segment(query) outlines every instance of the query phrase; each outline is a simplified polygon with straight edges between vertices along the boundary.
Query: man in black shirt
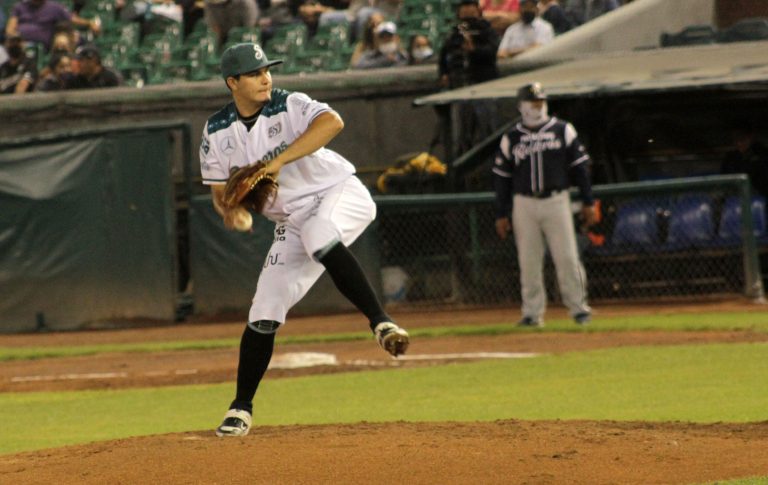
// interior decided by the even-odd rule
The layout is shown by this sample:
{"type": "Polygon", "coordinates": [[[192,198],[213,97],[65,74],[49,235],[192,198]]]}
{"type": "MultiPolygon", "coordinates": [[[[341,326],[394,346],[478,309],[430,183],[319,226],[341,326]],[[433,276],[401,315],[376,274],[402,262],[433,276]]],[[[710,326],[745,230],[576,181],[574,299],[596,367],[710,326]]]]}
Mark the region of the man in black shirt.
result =
{"type": "Polygon", "coordinates": [[[5,44],[5,48],[9,58],[0,66],[0,94],[20,94],[32,91],[37,79],[37,70],[34,61],[26,56],[21,39],[18,35],[9,35],[6,39],[5,44]]]}
{"type": "Polygon", "coordinates": [[[79,65],[78,74],[67,84],[67,89],[85,89],[115,87],[122,85],[122,77],[115,71],[102,65],[99,49],[92,45],[85,45],[78,48],[75,54],[75,58],[79,61],[79,65]]]}
{"type": "MultiPolygon", "coordinates": [[[[457,9],[458,22],[443,43],[439,57],[439,77],[440,87],[444,89],[454,89],[495,79],[499,76],[496,56],[500,39],[490,23],[482,17],[482,11],[477,0],[461,0],[457,9]]],[[[461,127],[456,148],[458,155],[468,150],[476,143],[492,133],[498,124],[498,114],[496,104],[492,101],[478,101],[461,104],[459,120],[461,127]]],[[[443,124],[447,123],[447,113],[441,113],[443,124]]]]}
{"type": "Polygon", "coordinates": [[[479,3],[475,0],[461,0],[457,12],[458,22],[444,42],[440,52],[439,61],[439,71],[441,87],[453,89],[498,78],[496,55],[500,39],[488,21],[483,18],[479,3]]]}
{"type": "Polygon", "coordinates": [[[517,248],[522,296],[522,326],[541,326],[546,304],[546,293],[543,282],[543,268],[546,243],[555,265],[560,293],[576,324],[587,324],[591,317],[591,310],[587,302],[586,275],[578,254],[570,205],[569,186],[579,186],[582,203],[582,214],[587,225],[594,224],[596,217],[588,169],[590,158],[571,123],[548,115],[546,96],[538,82],[520,87],[517,98],[522,120],[502,137],[492,171],[496,196],[496,233],[504,240],[513,229],[517,248]]]}
{"type": "Polygon", "coordinates": [[[747,123],[742,123],[732,129],[732,137],[735,149],[726,153],[720,169],[722,174],[736,174],[743,173],[748,175],[752,186],[753,194],[768,197],[768,149],[763,144],[756,140],[754,129],[747,123]]]}

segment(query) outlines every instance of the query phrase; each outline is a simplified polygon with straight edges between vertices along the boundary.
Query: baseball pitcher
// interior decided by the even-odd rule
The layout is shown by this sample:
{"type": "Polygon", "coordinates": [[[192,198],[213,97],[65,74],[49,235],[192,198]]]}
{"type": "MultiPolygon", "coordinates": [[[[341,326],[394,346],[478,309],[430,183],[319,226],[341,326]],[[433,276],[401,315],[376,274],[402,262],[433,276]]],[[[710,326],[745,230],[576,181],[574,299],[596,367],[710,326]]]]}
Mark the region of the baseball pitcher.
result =
{"type": "Polygon", "coordinates": [[[285,323],[286,315],[326,270],[339,290],[368,318],[370,327],[381,347],[395,357],[405,352],[409,343],[408,333],[396,325],[384,310],[356,259],[347,247],[359,236],[375,217],[376,207],[368,191],[356,176],[354,166],[339,154],[324,147],[344,128],[342,118],[326,104],[314,100],[304,94],[273,88],[270,67],[283,61],[268,59],[259,44],[243,43],[228,47],[221,57],[221,73],[234,100],[209,118],[205,125],[200,150],[203,183],[211,187],[214,206],[228,228],[246,231],[251,227],[250,210],[256,210],[275,223],[274,240],[261,271],[240,346],[236,395],[216,432],[217,436],[242,436],[248,433],[252,420],[253,398],[272,356],[276,330],[285,323]]]}

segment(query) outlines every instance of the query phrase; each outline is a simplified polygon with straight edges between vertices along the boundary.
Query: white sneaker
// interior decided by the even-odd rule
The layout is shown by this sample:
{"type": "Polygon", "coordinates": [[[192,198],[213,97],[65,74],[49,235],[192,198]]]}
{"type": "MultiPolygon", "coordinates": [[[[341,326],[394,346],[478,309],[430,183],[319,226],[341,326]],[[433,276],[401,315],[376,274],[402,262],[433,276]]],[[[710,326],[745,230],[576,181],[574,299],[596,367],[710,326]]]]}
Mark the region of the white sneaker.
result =
{"type": "Polygon", "coordinates": [[[381,322],[375,327],[374,332],[376,338],[380,346],[392,356],[396,357],[405,353],[409,345],[409,336],[407,332],[392,322],[381,322]]]}
{"type": "Polygon", "coordinates": [[[248,434],[252,421],[251,415],[248,411],[236,409],[229,409],[225,415],[222,423],[216,430],[216,435],[220,437],[229,436],[244,436],[248,434]]]}

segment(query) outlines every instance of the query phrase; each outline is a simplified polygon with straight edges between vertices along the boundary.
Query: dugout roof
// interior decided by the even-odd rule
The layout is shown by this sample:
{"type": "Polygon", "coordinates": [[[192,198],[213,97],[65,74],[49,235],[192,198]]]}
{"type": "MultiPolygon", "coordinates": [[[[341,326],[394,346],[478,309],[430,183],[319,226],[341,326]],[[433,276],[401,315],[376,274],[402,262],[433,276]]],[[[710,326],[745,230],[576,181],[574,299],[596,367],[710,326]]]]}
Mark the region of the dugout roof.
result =
{"type": "Polygon", "coordinates": [[[578,59],[509,76],[492,81],[415,99],[414,105],[446,104],[461,100],[515,98],[517,87],[533,81],[541,82],[550,96],[559,99],[581,97],[613,96],[634,93],[647,93],[719,88],[759,90],[768,89],[768,42],[760,41],[634,51],[586,56],[578,59]]]}

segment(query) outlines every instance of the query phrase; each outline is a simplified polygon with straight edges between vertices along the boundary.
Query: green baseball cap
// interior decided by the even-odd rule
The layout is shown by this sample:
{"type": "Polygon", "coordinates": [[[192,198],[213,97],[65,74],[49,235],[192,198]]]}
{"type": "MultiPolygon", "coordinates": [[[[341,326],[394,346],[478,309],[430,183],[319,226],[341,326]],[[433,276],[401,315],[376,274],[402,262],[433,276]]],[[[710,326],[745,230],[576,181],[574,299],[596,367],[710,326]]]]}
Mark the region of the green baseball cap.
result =
{"type": "Polygon", "coordinates": [[[282,59],[270,61],[262,49],[258,44],[250,43],[239,43],[227,48],[222,55],[221,60],[221,72],[224,79],[251,72],[267,67],[283,63],[282,59]]]}

